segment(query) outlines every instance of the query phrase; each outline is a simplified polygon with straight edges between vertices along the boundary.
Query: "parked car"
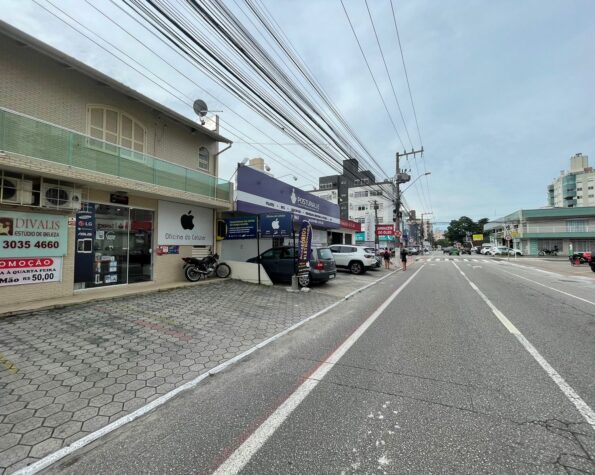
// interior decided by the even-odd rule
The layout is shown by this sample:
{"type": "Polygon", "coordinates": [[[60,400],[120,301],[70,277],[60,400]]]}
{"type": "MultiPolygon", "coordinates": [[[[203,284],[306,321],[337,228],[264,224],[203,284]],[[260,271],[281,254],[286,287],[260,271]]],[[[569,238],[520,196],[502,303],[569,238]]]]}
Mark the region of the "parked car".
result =
{"type": "Polygon", "coordinates": [[[523,255],[522,251],[518,249],[510,248],[509,249],[509,255],[514,256],[514,255],[521,256],[523,255]]]}
{"type": "Polygon", "coordinates": [[[491,244],[489,244],[483,243],[480,250],[480,254],[484,255],[488,254],[487,253],[494,245],[490,243],[491,244]]]}
{"type": "Polygon", "coordinates": [[[407,251],[408,255],[418,255],[419,253],[419,248],[414,247],[410,247],[406,249],[408,250],[407,251]]]}
{"type": "Polygon", "coordinates": [[[443,254],[449,254],[452,248],[453,250],[453,247],[452,247],[444,247],[443,249],[442,247],[443,254]]]}
{"type": "Polygon", "coordinates": [[[466,254],[471,255],[471,248],[466,247],[463,247],[459,249],[461,254],[466,254]]]}
{"type": "MultiPolygon", "coordinates": [[[[260,254],[260,261],[271,280],[275,283],[290,283],[292,277],[297,269],[298,251],[290,246],[284,246],[269,249],[260,254]]],[[[310,262],[310,268],[309,275],[300,278],[300,285],[307,286],[313,283],[323,283],[336,277],[336,265],[333,256],[328,247],[313,247],[310,262]]],[[[253,257],[246,262],[258,263],[258,257],[253,257]]]]}
{"type": "Polygon", "coordinates": [[[365,248],[365,249],[368,253],[376,255],[375,256],[376,264],[373,268],[378,268],[382,267],[383,257],[384,253],[384,249],[380,249],[380,247],[377,252],[376,249],[372,248],[365,248]]]}
{"type": "Polygon", "coordinates": [[[363,246],[341,245],[331,245],[329,248],[334,258],[337,268],[345,268],[355,274],[360,274],[373,267],[376,265],[376,256],[365,249],[371,249],[363,246]]]}
{"type": "Polygon", "coordinates": [[[487,252],[487,254],[494,256],[499,255],[508,255],[509,251],[509,248],[505,246],[492,246],[487,252]]]}

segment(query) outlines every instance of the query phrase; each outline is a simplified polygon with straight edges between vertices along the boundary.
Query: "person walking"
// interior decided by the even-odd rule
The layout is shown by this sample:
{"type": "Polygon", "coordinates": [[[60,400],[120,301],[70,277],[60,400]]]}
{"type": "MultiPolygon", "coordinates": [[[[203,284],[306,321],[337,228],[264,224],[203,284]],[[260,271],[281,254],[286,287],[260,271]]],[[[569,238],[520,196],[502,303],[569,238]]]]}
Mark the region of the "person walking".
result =
{"type": "Polygon", "coordinates": [[[400,257],[402,265],[402,270],[405,271],[406,271],[407,263],[407,251],[405,247],[401,243],[400,250],[400,257]]]}
{"type": "Polygon", "coordinates": [[[383,254],[385,269],[390,269],[390,265],[391,253],[389,249],[387,248],[386,247],[383,253],[383,254]]]}

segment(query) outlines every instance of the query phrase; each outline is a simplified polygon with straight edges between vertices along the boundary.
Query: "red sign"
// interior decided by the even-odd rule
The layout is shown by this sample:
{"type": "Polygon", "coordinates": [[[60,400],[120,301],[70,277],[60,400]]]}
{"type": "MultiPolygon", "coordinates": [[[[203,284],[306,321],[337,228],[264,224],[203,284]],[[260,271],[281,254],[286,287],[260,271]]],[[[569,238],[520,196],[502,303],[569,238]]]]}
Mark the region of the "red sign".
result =
{"type": "Polygon", "coordinates": [[[360,232],[361,230],[361,223],[341,218],[340,220],[340,224],[341,228],[354,230],[360,232]]]}
{"type": "Polygon", "coordinates": [[[395,231],[394,234],[396,237],[401,237],[401,232],[399,231],[395,231]]]}
{"type": "Polygon", "coordinates": [[[0,259],[0,269],[32,268],[41,267],[49,267],[54,265],[54,259],[50,258],[13,258],[11,259],[0,259]]]}
{"type": "Polygon", "coordinates": [[[377,225],[376,228],[376,236],[393,236],[394,234],[394,225],[390,224],[386,224],[388,225],[377,225]]]}

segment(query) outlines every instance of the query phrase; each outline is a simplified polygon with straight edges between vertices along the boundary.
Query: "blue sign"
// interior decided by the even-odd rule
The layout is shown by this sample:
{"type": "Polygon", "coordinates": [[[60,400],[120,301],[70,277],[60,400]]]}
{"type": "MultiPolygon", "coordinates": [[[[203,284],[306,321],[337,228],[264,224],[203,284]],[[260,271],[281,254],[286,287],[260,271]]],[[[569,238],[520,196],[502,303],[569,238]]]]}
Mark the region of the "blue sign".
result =
{"type": "Polygon", "coordinates": [[[257,226],[256,224],[257,218],[252,216],[246,216],[244,217],[237,217],[225,218],[224,220],[226,224],[226,232],[225,239],[252,239],[257,237],[257,226]]]}
{"type": "Polygon", "coordinates": [[[340,227],[339,206],[324,199],[299,189],[291,185],[276,179],[264,173],[246,166],[240,166],[237,175],[237,192],[236,207],[238,211],[254,214],[277,212],[284,212],[293,214],[293,219],[299,222],[308,221],[314,226],[320,228],[331,229],[340,227]]]}
{"type": "Polygon", "coordinates": [[[96,229],[95,204],[83,204],[82,210],[76,213],[76,232],[74,282],[80,283],[93,282],[94,278],[94,263],[95,261],[94,248],[96,229]]]}
{"type": "Polygon", "coordinates": [[[291,235],[293,230],[293,222],[291,213],[282,213],[264,213],[260,215],[260,227],[261,237],[286,237],[291,235]]]}

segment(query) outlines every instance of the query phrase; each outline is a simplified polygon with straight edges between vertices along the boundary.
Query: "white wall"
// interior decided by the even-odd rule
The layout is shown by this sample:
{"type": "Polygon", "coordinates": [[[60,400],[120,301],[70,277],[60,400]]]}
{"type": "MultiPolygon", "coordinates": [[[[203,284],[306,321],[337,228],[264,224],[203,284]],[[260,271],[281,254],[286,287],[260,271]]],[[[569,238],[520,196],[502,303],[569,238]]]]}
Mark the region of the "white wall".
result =
{"type": "MultiPolygon", "coordinates": [[[[248,259],[258,256],[257,247],[257,239],[243,239],[241,240],[228,240],[220,241],[221,245],[221,261],[242,261],[244,262],[248,259]]],[[[271,238],[260,238],[260,251],[261,253],[273,247],[271,238]]]]}

